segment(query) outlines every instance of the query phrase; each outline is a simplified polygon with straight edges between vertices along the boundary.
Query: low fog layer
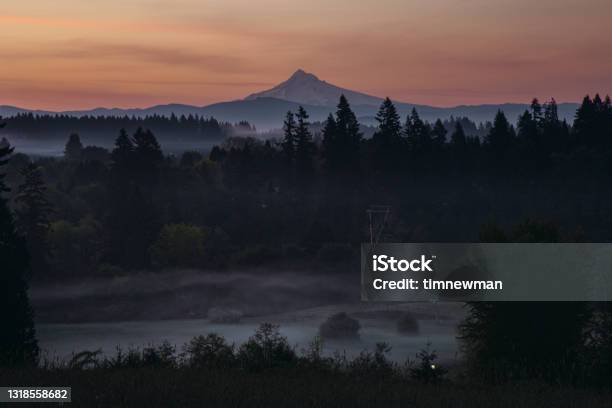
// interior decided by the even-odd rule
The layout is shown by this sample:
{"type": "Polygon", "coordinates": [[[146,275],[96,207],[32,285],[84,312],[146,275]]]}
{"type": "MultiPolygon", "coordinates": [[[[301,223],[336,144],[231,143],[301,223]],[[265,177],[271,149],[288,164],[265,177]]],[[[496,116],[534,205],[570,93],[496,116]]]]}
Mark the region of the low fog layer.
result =
{"type": "Polygon", "coordinates": [[[130,320],[149,320],[183,318],[206,318],[210,308],[223,308],[237,310],[246,317],[252,317],[337,303],[358,302],[360,294],[358,272],[352,277],[343,274],[339,276],[315,274],[302,270],[278,270],[262,268],[238,272],[203,272],[194,270],[172,271],[161,273],[144,273],[124,277],[92,279],[84,280],[78,283],[63,283],[33,286],[31,290],[31,297],[36,313],[36,321],[61,323],[130,320]]]}
{"type": "Polygon", "coordinates": [[[298,351],[307,347],[319,333],[319,328],[330,316],[343,312],[360,323],[357,337],[349,339],[324,339],[324,352],[329,355],[338,352],[354,356],[364,349],[373,350],[377,342],[388,342],[392,347],[391,358],[400,362],[412,357],[430,341],[443,360],[451,361],[456,358],[457,345],[455,335],[456,325],[463,315],[461,303],[400,303],[388,304],[359,302],[359,276],[312,274],[302,271],[278,271],[267,269],[255,269],[238,273],[222,272],[176,271],[157,274],[149,273],[123,278],[88,280],[80,283],[57,286],[37,286],[31,289],[38,322],[37,328],[41,344],[47,355],[65,358],[75,351],[101,349],[105,353],[112,353],[118,345],[124,348],[158,344],[164,339],[179,347],[194,336],[213,332],[223,335],[231,342],[240,344],[252,334],[261,322],[276,323],[298,351]],[[416,321],[419,329],[406,333],[398,323],[407,316],[416,321]]]}
{"type": "MultiPolygon", "coordinates": [[[[63,138],[44,140],[38,139],[30,139],[26,137],[19,137],[11,135],[9,131],[3,134],[15,149],[15,153],[22,153],[34,157],[60,157],[64,156],[65,145],[68,138],[69,131],[63,138]]],[[[196,151],[207,152],[211,150],[214,145],[219,143],[208,141],[198,142],[190,141],[186,142],[176,141],[162,141],[160,144],[166,154],[180,155],[186,151],[196,151]]],[[[81,136],[82,145],[90,145],[97,146],[112,150],[116,135],[100,135],[95,137],[81,136]]]]}

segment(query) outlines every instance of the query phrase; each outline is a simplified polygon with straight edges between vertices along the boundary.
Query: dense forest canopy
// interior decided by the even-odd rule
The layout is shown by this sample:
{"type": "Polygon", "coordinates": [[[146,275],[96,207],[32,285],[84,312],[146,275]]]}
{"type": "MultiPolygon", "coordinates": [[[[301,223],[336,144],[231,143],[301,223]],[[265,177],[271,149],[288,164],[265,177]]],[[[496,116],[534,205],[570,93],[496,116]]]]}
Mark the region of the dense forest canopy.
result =
{"type": "MultiPolygon", "coordinates": [[[[265,140],[251,136],[240,137],[223,134],[224,126],[213,119],[152,117],[143,119],[16,116],[7,120],[7,133],[11,126],[32,126],[43,134],[44,127],[67,121],[111,130],[117,135],[113,151],[93,146],[83,146],[77,133],[68,136],[63,158],[32,158],[16,153],[8,163],[6,181],[12,188],[11,204],[17,215],[18,226],[29,239],[29,249],[41,255],[34,266],[34,279],[89,274],[120,274],[131,270],[190,266],[219,267],[232,263],[268,261],[291,253],[338,257],[353,253],[355,244],[366,240],[365,211],[372,203],[391,205],[393,219],[384,239],[397,240],[476,241],[484,224],[515,225],[527,217],[554,223],[567,236],[590,240],[607,240],[612,226],[610,196],[606,183],[612,168],[612,110],[609,97],[585,97],[572,125],[558,119],[555,100],[542,104],[534,100],[530,109],[521,116],[515,128],[500,110],[492,123],[478,127],[465,118],[431,124],[422,120],[415,109],[407,118],[400,118],[391,100],[385,100],[376,118],[378,125],[367,137],[346,99],[341,97],[336,113],[317,126],[309,123],[307,111],[288,112],[282,132],[276,139],[265,140]],[[220,144],[209,151],[188,151],[178,157],[164,154],[152,128],[186,126],[217,129],[220,144]]],[[[243,123],[233,126],[253,131],[250,125],[243,123]]]]}
{"type": "MultiPolygon", "coordinates": [[[[50,114],[21,113],[2,119],[8,125],[4,133],[11,139],[17,138],[35,141],[49,141],[64,142],[67,134],[76,133],[83,138],[95,140],[106,145],[112,143],[119,128],[133,133],[139,127],[151,130],[161,141],[214,142],[219,143],[224,139],[230,137],[247,137],[276,138],[282,136],[282,129],[273,129],[258,133],[255,126],[246,121],[231,123],[219,121],[212,117],[205,117],[194,115],[151,115],[143,117],[133,116],[72,116],[65,114],[50,114]]],[[[461,122],[467,134],[484,137],[491,125],[489,122],[477,124],[466,117],[451,117],[442,121],[448,131],[454,128],[456,122],[461,122]]],[[[317,121],[308,124],[312,134],[320,134],[325,124],[317,121]]],[[[371,137],[376,130],[374,126],[360,124],[365,138],[371,137]]]]}
{"type": "Polygon", "coordinates": [[[234,124],[218,121],[214,118],[207,118],[196,115],[183,115],[177,116],[173,114],[169,116],[153,115],[143,117],[131,116],[73,116],[62,114],[45,114],[22,113],[3,119],[7,126],[7,133],[17,137],[23,137],[36,140],[64,140],[67,133],[76,133],[102,139],[108,139],[110,135],[116,134],[119,129],[125,129],[129,132],[133,132],[140,127],[148,129],[156,134],[162,139],[168,139],[192,141],[217,141],[230,136],[247,136],[256,134],[255,127],[244,121],[234,124]]]}

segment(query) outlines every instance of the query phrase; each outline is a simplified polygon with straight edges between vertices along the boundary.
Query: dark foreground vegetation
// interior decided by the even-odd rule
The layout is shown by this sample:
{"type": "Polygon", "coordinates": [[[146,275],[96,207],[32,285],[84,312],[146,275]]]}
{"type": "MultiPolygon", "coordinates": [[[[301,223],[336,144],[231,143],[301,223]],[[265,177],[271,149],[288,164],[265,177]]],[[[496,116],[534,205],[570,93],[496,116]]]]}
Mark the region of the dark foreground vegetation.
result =
{"type": "Polygon", "coordinates": [[[79,370],[72,369],[50,370],[16,370],[0,372],[2,384],[11,383],[53,386],[72,386],[72,407],[298,407],[387,407],[526,408],[553,407],[576,408],[608,408],[612,397],[610,392],[577,389],[538,383],[515,383],[493,386],[480,384],[476,382],[434,384],[424,384],[393,378],[300,368],[272,369],[263,372],[251,372],[233,369],[206,369],[141,367],[143,368],[79,370]]]}
{"type": "Polygon", "coordinates": [[[65,363],[47,362],[40,368],[0,369],[0,383],[25,385],[72,386],[72,406],[101,407],[128,407],[275,406],[309,407],[322,406],[513,407],[608,407],[612,396],[611,392],[536,381],[498,384],[468,377],[457,367],[448,376],[445,368],[437,364],[435,352],[425,349],[413,360],[400,365],[387,360],[388,347],[382,342],[373,353],[364,352],[351,361],[340,354],[329,358],[320,355],[320,343],[316,339],[309,349],[297,353],[278,332],[275,326],[264,323],[246,343],[237,348],[215,334],[194,338],[179,351],[169,344],[125,351],[118,350],[114,356],[102,357],[96,352],[81,352],[65,363]]]}

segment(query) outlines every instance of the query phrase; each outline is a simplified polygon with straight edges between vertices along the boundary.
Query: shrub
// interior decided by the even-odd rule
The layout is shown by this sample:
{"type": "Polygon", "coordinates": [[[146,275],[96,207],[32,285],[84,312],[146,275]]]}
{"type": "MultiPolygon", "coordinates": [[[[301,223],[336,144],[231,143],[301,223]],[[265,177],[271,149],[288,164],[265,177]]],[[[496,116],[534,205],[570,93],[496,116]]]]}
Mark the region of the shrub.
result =
{"type": "Polygon", "coordinates": [[[459,326],[459,340],[469,370],[489,381],[506,381],[512,379],[543,378],[555,381],[566,381],[565,374],[576,371],[576,367],[584,355],[582,351],[585,343],[585,321],[588,315],[585,304],[581,302],[474,302],[468,304],[468,315],[459,326]]]}
{"type": "Polygon", "coordinates": [[[168,224],[163,227],[156,242],[152,246],[150,251],[152,262],[155,266],[162,267],[196,267],[201,265],[205,248],[205,240],[207,235],[203,229],[196,226],[184,224],[168,224]]]}
{"type": "Polygon", "coordinates": [[[115,355],[110,358],[105,360],[104,365],[109,368],[134,368],[143,366],[142,358],[142,354],[138,348],[129,348],[125,353],[120,346],[117,346],[115,355]]]}
{"type": "Polygon", "coordinates": [[[594,306],[595,309],[587,326],[586,331],[586,340],[584,349],[581,355],[581,366],[589,383],[611,387],[612,383],[612,310],[610,302],[603,302],[594,306]]]}
{"type": "Polygon", "coordinates": [[[348,364],[349,373],[365,376],[370,376],[378,378],[394,375],[396,366],[387,359],[387,354],[391,351],[391,347],[386,342],[378,342],[376,346],[374,353],[366,351],[362,351],[358,357],[353,360],[348,364]]]}
{"type": "Polygon", "coordinates": [[[441,382],[445,378],[447,371],[442,367],[436,364],[437,356],[436,352],[431,350],[431,343],[428,342],[425,349],[421,350],[417,355],[418,365],[410,370],[411,378],[419,382],[431,384],[435,384],[441,382]]]}
{"type": "Polygon", "coordinates": [[[323,342],[320,336],[315,336],[312,342],[309,343],[307,348],[303,350],[303,360],[309,364],[315,366],[324,366],[325,360],[322,356],[323,346],[323,342]]]}
{"type": "Polygon", "coordinates": [[[90,351],[86,350],[75,354],[74,353],[72,357],[68,362],[68,368],[73,369],[80,369],[97,368],[100,364],[100,355],[102,351],[99,349],[95,351],[90,351]]]}
{"type": "Polygon", "coordinates": [[[252,337],[239,348],[237,357],[242,367],[246,369],[256,371],[271,368],[292,366],[297,363],[297,357],[295,351],[290,347],[286,338],[279,333],[279,326],[263,322],[252,337]]]}
{"type": "Polygon", "coordinates": [[[321,324],[319,331],[322,338],[327,339],[355,339],[359,337],[360,326],[359,321],[348,316],[344,311],[330,316],[325,322],[321,324]]]}
{"type": "Polygon", "coordinates": [[[185,354],[188,365],[195,368],[212,367],[218,368],[232,366],[235,360],[234,353],[234,345],[229,345],[223,337],[212,333],[202,337],[202,335],[195,337],[188,343],[184,347],[185,354]]]}
{"type": "Polygon", "coordinates": [[[120,346],[116,348],[117,352],[112,358],[104,360],[104,366],[111,368],[128,368],[151,367],[164,367],[168,368],[177,366],[176,353],[176,348],[167,341],[164,341],[161,345],[157,346],[151,345],[140,350],[139,348],[129,348],[125,354],[120,346]]]}
{"type": "Polygon", "coordinates": [[[142,353],[142,361],[144,366],[171,367],[176,367],[176,347],[172,345],[167,341],[164,341],[161,345],[145,347],[142,353]]]}
{"type": "Polygon", "coordinates": [[[52,223],[49,233],[49,242],[52,266],[57,273],[66,276],[68,275],[79,276],[85,271],[96,270],[99,263],[102,244],[100,237],[101,233],[101,225],[94,219],[90,217],[85,217],[76,224],[65,221],[59,221],[52,223]]]}
{"type": "Polygon", "coordinates": [[[240,265],[245,265],[252,266],[261,265],[272,260],[276,260],[279,256],[280,251],[277,249],[262,245],[257,245],[255,246],[247,247],[236,255],[235,262],[240,265]]]}

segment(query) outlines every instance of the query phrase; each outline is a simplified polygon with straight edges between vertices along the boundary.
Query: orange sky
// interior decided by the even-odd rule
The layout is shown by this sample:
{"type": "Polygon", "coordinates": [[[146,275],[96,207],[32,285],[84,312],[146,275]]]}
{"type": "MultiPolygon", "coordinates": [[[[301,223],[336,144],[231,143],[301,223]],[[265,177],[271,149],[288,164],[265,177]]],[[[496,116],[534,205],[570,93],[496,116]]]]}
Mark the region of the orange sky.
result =
{"type": "Polygon", "coordinates": [[[284,80],[298,68],[317,74],[320,78],[337,85],[402,101],[443,106],[480,103],[527,102],[535,96],[545,99],[553,96],[559,101],[578,101],[585,93],[612,93],[612,37],[608,34],[612,13],[612,0],[314,0],[297,2],[284,0],[9,0],[0,3],[0,103],[40,109],[85,109],[99,106],[138,107],[174,102],[199,105],[240,98],[284,80]]]}

